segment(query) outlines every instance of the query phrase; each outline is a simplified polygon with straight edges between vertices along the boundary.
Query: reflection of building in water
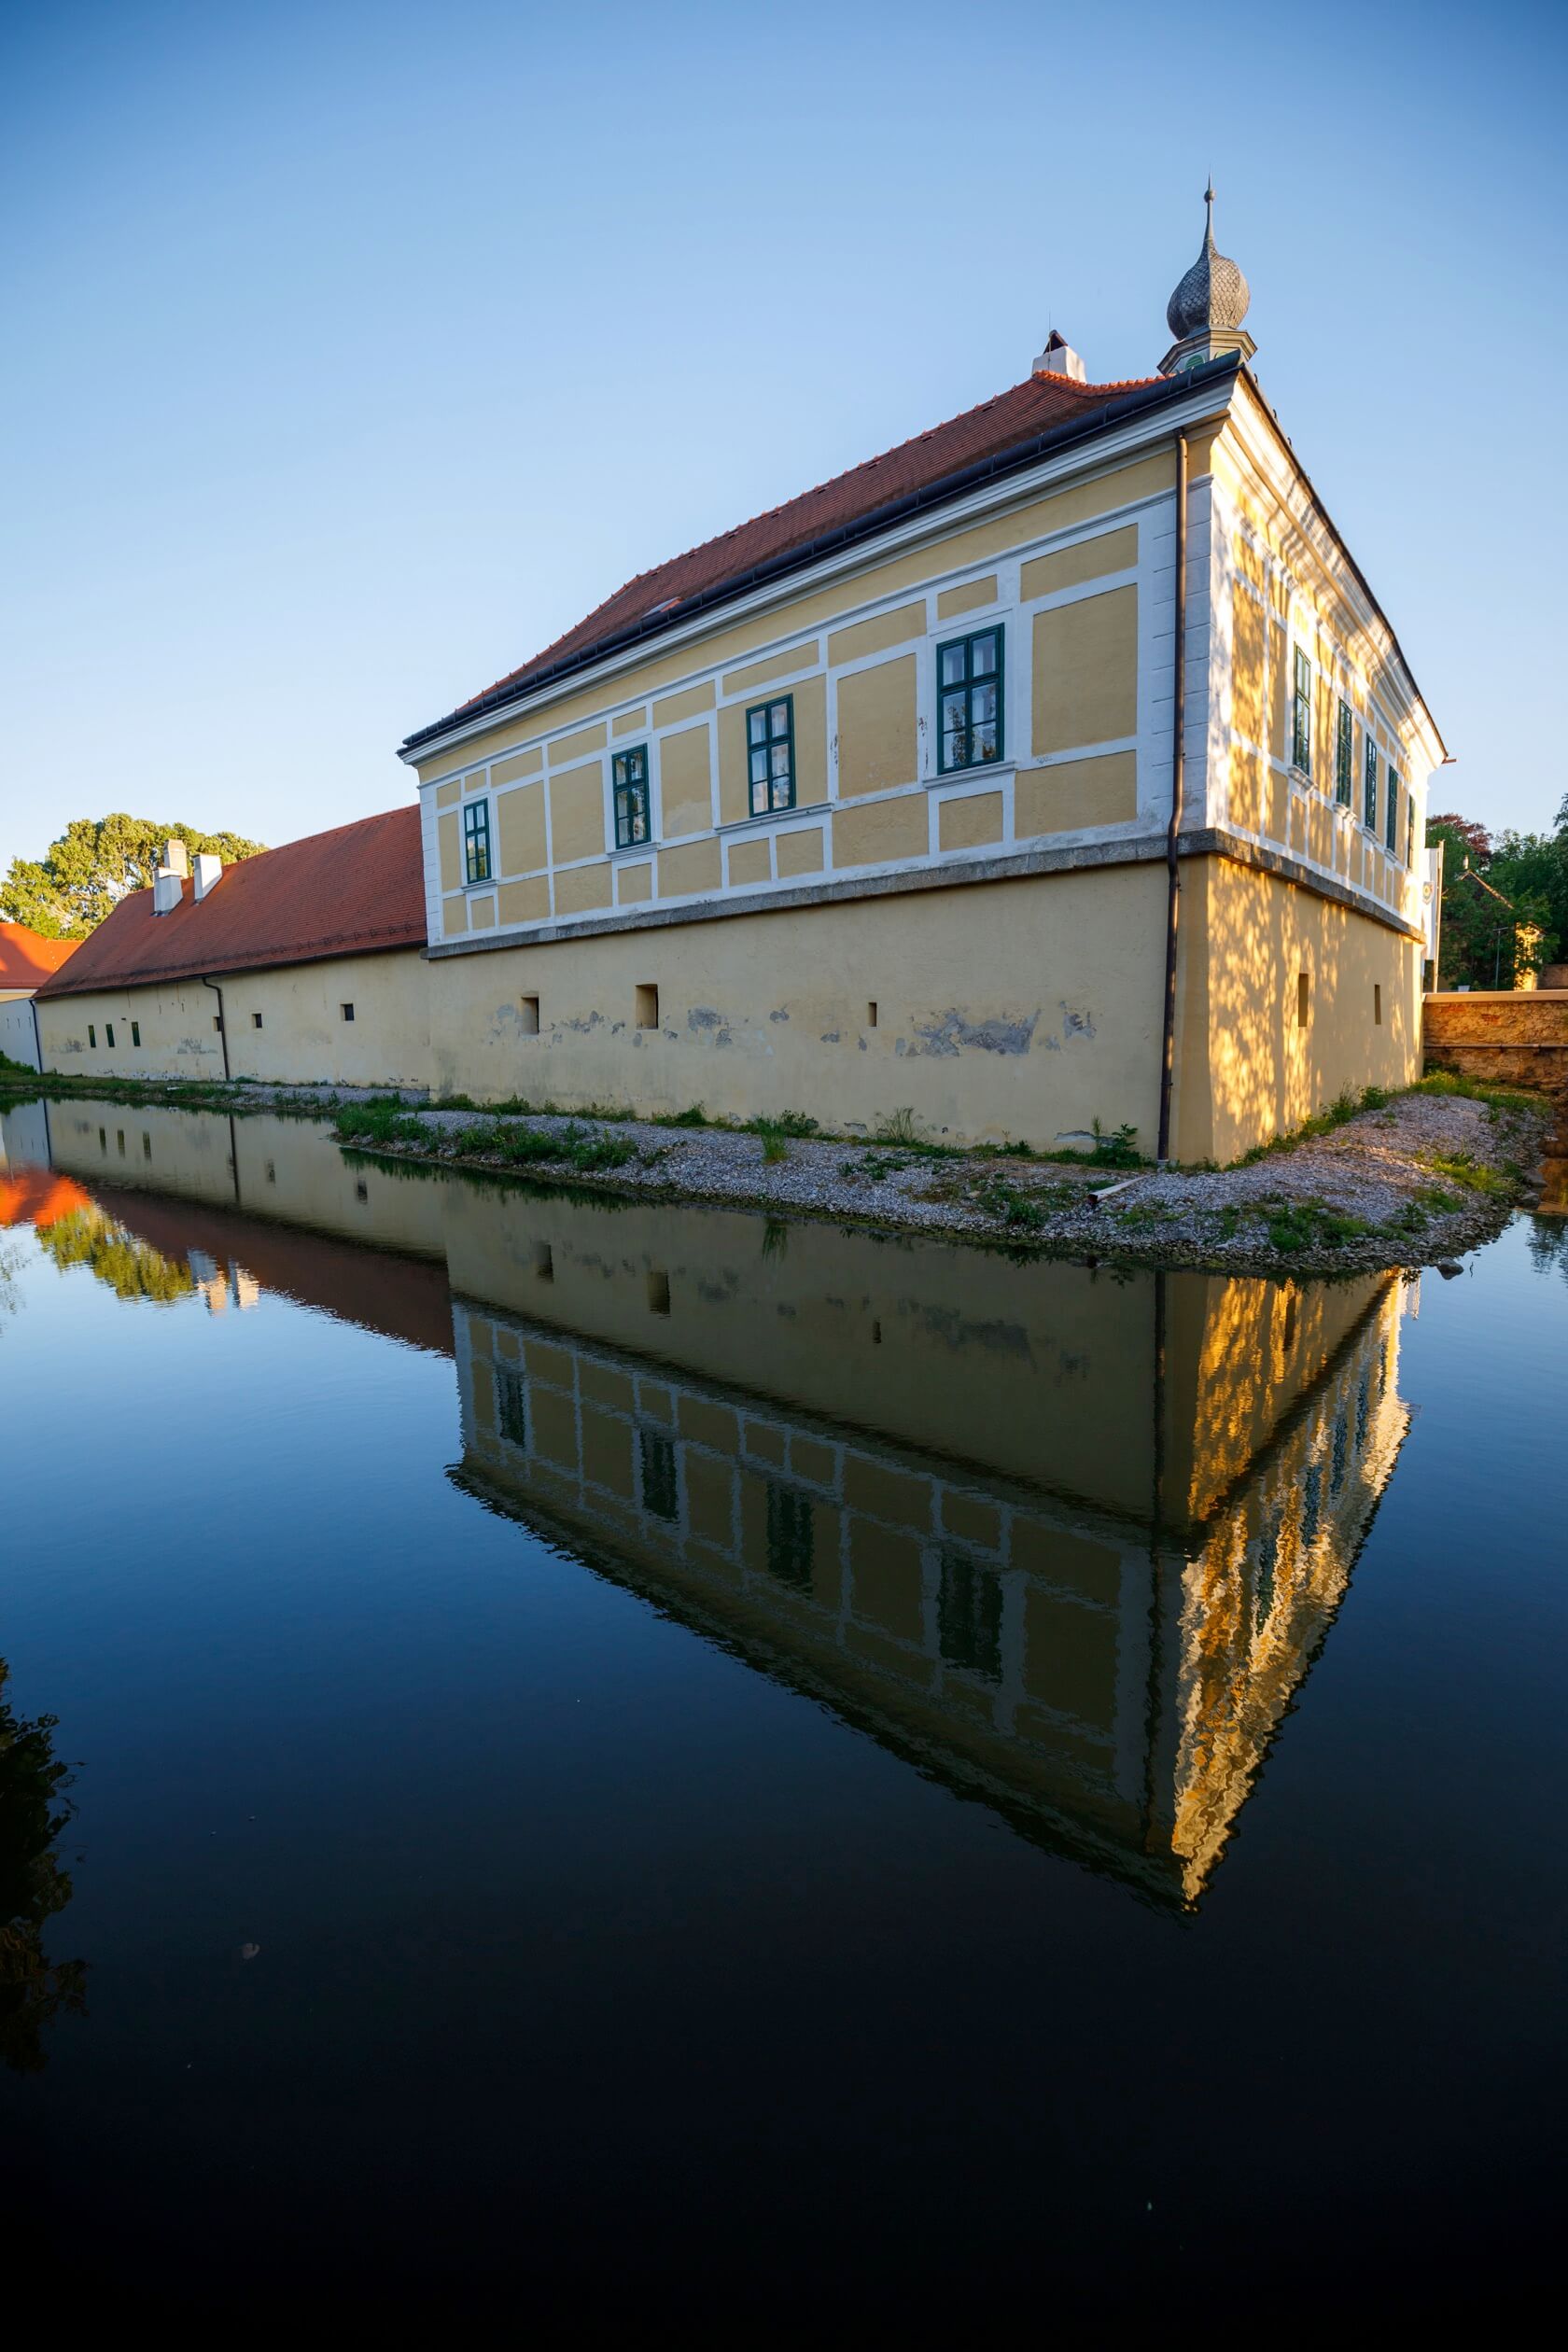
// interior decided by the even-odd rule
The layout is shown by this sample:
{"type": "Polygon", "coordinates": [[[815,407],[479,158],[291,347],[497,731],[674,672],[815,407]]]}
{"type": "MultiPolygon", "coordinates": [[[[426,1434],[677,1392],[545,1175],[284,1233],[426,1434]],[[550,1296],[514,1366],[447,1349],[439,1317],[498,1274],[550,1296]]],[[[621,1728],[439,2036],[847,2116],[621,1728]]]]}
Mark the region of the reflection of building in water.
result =
{"type": "MultiPolygon", "coordinates": [[[[879,1432],[564,1331],[554,1320],[457,1301],[455,1315],[465,1443],[462,1483],[819,1699],[962,1791],[996,1803],[1026,1833],[1077,1853],[1166,1900],[1195,1900],[1330,1621],[1407,1425],[1394,1386],[1399,1285],[1375,1281],[1333,1294],[1180,1277],[1137,1280],[1105,1300],[1135,1304],[1149,1348],[1123,1357],[1099,1401],[1114,1411],[1126,1454],[1153,1469],[1141,1501],[1051,1492],[1016,1463],[955,1459],[897,1432],[913,1391],[898,1379],[881,1394],[868,1361],[861,1404],[879,1432]],[[1239,1427],[1260,1437],[1254,1456],[1236,1458],[1239,1427]]],[[[1004,1433],[1017,1425],[1020,1391],[1047,1456],[1054,1385],[1034,1345],[1001,1353],[984,1343],[953,1351],[947,1379],[979,1391],[969,1418],[1004,1433]]],[[[1069,1309],[1092,1284],[1083,1268],[1004,1268],[1005,1279],[1069,1309]]],[[[673,1310],[673,1297],[637,1295],[654,1276],[628,1264],[617,1283],[631,1317],[673,1310]]],[[[535,1281],[553,1285],[569,1255],[557,1233],[534,1244],[535,1281]]]]}
{"type": "Polygon", "coordinates": [[[54,1108],[53,1155],[130,1234],[233,1295],[245,1281],[458,1360],[465,1484],[559,1545],[838,1713],[1018,1827],[1177,1905],[1196,1901],[1331,1619],[1407,1426],[1395,1379],[1401,1284],[1379,1278],[1329,1287],[1184,1275],[1127,1277],[811,1225],[784,1227],[730,1211],[555,1197],[531,1187],[402,1171],[344,1155],[322,1130],[264,1116],[237,1120],[74,1103],[54,1108]],[[135,1120],[121,1159],[115,1117],[135,1120]]]}

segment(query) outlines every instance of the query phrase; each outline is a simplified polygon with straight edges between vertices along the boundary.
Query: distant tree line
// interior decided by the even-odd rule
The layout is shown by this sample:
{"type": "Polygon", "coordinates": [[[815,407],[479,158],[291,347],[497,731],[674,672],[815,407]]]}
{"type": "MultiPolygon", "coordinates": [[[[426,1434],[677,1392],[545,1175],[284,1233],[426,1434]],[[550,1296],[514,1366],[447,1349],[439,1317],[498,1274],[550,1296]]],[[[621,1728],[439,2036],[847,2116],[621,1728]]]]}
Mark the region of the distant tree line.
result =
{"type": "Polygon", "coordinates": [[[38,861],[15,858],[0,888],[0,918],[24,925],[44,937],[80,941],[86,938],[125,894],[150,887],[169,839],[182,840],[189,854],[217,853],[227,865],[259,854],[265,846],[228,832],[209,833],[180,823],[167,823],[115,813],[99,819],[73,819],[38,861]]]}

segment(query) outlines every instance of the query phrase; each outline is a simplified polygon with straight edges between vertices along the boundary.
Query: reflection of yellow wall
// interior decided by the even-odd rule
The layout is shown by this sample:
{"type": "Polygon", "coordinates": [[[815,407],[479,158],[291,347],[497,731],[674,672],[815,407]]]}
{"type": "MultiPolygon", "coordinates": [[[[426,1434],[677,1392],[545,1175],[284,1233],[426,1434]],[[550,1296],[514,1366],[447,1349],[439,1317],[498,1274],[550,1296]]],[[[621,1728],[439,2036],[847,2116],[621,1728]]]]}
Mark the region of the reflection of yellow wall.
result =
{"type": "MultiPolygon", "coordinates": [[[[231,1069],[233,1077],[303,1083],[424,1085],[428,1068],[427,966],[415,949],[368,956],[333,958],[271,970],[220,975],[231,1069]],[[343,1019],[343,1003],[354,1005],[353,1021],[343,1019]]],[[[68,1075],[222,1080],[224,1041],[216,1029],[218,997],[197,980],[38,1001],[38,1011],[47,1067],[68,1075]],[[132,1020],[140,1025],[141,1045],[132,1043],[132,1020]],[[88,1044],[89,1024],[96,1029],[96,1047],[88,1044]],[[105,1042],[112,1023],[116,1044],[105,1042]]]]}

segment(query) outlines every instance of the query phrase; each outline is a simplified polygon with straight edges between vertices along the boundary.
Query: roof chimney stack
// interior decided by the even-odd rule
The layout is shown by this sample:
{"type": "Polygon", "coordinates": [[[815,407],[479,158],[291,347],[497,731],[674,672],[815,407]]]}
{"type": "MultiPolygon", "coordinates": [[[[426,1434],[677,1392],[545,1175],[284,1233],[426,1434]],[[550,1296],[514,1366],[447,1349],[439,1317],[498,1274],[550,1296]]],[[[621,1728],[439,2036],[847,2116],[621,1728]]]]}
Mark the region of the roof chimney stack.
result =
{"type": "Polygon", "coordinates": [[[1056,373],[1081,383],[1086,381],[1086,370],[1084,360],[1057,329],[1052,329],[1043,351],[1034,360],[1032,370],[1033,374],[1056,373]]]}
{"type": "Polygon", "coordinates": [[[180,907],[183,892],[183,876],[178,873],[161,868],[155,875],[153,887],[155,916],[163,916],[180,907]]]}
{"type": "Polygon", "coordinates": [[[203,900],[217,886],[224,870],[221,858],[217,853],[197,853],[194,862],[194,883],[193,897],[196,902],[203,900]]]}
{"type": "Polygon", "coordinates": [[[171,838],[166,843],[161,869],[185,878],[189,877],[190,870],[187,847],[182,839],[171,838]]]}

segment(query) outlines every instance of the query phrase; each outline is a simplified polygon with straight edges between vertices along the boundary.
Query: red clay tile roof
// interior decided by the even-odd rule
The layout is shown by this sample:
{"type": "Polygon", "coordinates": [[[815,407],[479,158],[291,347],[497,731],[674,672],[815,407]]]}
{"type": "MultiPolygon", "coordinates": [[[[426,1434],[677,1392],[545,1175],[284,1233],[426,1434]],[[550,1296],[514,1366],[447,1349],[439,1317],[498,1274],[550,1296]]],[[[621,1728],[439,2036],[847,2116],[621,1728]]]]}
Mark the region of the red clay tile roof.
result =
{"type": "Polygon", "coordinates": [[[155,916],[151,889],[125,897],[37,994],[47,998],[425,944],[426,929],[419,810],[412,805],[293,843],[228,867],[214,891],[198,903],[187,880],[179,906],[164,916],[155,916]]]}
{"type": "Polygon", "coordinates": [[[774,565],[833,533],[844,531],[973,467],[1117,406],[1141,407],[1140,395],[1172,393],[1185,388],[1159,377],[1105,385],[1085,385],[1054,373],[1042,373],[819,486],[636,578],[534,658],[442,720],[409,736],[405,750],[432,738],[490,703],[511,700],[545,674],[578,661],[619,636],[684,617],[678,609],[741,583],[760,567],[774,565]]]}
{"type": "Polygon", "coordinates": [[[75,953],[80,942],[46,938],[21,925],[0,921],[0,990],[22,991],[35,989],[75,953]]]}

